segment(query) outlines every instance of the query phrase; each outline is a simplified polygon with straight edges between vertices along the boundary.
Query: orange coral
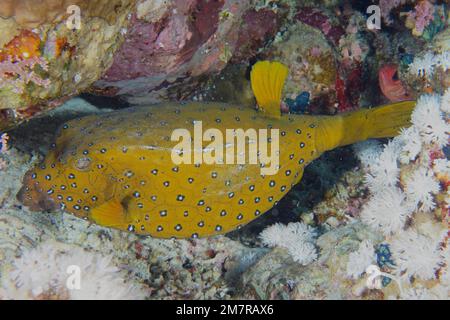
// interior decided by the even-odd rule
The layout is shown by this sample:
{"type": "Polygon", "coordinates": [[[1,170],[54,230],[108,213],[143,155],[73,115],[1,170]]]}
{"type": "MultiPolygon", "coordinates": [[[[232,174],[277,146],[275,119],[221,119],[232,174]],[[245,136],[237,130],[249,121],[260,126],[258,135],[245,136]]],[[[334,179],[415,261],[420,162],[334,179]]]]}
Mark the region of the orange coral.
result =
{"type": "Polygon", "coordinates": [[[41,41],[40,37],[36,34],[28,30],[23,30],[19,35],[15,37],[6,45],[0,51],[0,62],[5,61],[9,57],[13,58],[13,60],[21,60],[28,59],[34,57],[40,56],[40,47],[41,41]]]}
{"type": "Polygon", "coordinates": [[[67,38],[65,37],[63,38],[59,38],[56,40],[55,53],[56,57],[59,57],[64,48],[68,45],[67,38]]]}

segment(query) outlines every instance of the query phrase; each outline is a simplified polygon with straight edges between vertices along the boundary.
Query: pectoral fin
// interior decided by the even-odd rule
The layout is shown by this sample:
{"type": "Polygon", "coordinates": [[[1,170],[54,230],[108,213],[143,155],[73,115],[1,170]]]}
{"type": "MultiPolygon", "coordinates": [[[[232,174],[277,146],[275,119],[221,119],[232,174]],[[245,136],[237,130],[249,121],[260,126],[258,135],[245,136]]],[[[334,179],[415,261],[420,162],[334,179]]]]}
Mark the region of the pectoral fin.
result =
{"type": "Polygon", "coordinates": [[[122,229],[126,229],[129,223],[127,218],[127,214],[125,209],[121,202],[116,199],[112,199],[95,208],[91,209],[90,218],[97,224],[107,227],[112,227],[122,229]]]}

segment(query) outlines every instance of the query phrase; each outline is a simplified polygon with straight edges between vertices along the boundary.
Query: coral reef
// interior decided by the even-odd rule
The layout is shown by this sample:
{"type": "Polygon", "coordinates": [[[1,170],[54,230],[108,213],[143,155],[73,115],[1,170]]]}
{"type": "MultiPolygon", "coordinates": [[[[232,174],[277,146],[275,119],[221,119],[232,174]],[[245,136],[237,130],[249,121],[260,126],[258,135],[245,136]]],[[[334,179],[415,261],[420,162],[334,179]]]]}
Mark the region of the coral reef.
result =
{"type": "MultiPolygon", "coordinates": [[[[255,56],[260,47],[264,46],[266,41],[274,37],[286,12],[269,5],[262,6],[256,1],[215,1],[193,0],[188,1],[126,0],[92,2],[88,1],[62,2],[43,1],[38,5],[34,5],[28,0],[2,2],[0,24],[7,32],[0,36],[0,129],[4,130],[48,110],[58,107],[69,97],[81,91],[89,91],[98,95],[113,96],[120,95],[134,103],[147,103],[169,99],[179,99],[184,96],[179,86],[189,84],[188,88],[198,82],[198,76],[220,72],[230,61],[234,63],[245,61],[255,56]],[[80,26],[73,30],[69,23],[76,13],[71,6],[79,9],[80,26]]],[[[186,95],[190,93],[190,89],[184,89],[186,95]]]]}
{"type": "Polygon", "coordinates": [[[351,10],[336,11],[306,7],[299,7],[295,12],[293,21],[282,34],[276,38],[273,44],[263,56],[273,59],[281,60],[290,66],[291,72],[285,90],[285,97],[290,100],[295,100],[299,95],[307,93],[309,97],[306,110],[312,113],[327,113],[331,114],[347,111],[358,108],[361,94],[364,90],[364,71],[363,66],[369,56],[369,46],[362,34],[365,28],[365,19],[359,12],[351,10]]]}
{"type": "Polygon", "coordinates": [[[316,243],[320,253],[318,260],[305,267],[293,260],[286,250],[277,248],[264,256],[243,274],[242,281],[243,297],[255,299],[354,299],[358,298],[375,299],[382,297],[379,292],[367,289],[364,280],[360,283],[353,283],[347,280],[347,265],[350,253],[359,248],[361,241],[369,239],[374,243],[381,241],[379,237],[358,222],[331,230],[319,236],[316,243]]]}
{"type": "Polygon", "coordinates": [[[367,5],[364,1],[220,0],[138,0],[60,1],[4,0],[0,5],[0,129],[0,299],[448,299],[450,287],[449,195],[450,191],[449,130],[450,98],[450,37],[448,4],[441,0],[379,0],[382,21],[381,30],[367,30],[367,5]],[[61,124],[80,116],[106,113],[132,104],[141,105],[170,100],[217,101],[252,107],[256,104],[248,78],[254,62],[265,59],[282,61],[290,68],[281,108],[284,113],[331,114],[397,101],[418,100],[409,126],[391,140],[373,140],[327,153],[306,168],[302,181],[266,214],[243,228],[223,236],[185,240],[160,240],[101,227],[63,213],[31,212],[15,199],[24,174],[46,154],[54,133],[61,124]],[[76,12],[68,9],[74,5],[81,9],[81,29],[67,24],[76,12]],[[80,271],[81,283],[70,277],[80,271]],[[77,96],[81,91],[92,104],[77,96]]]}
{"type": "Polygon", "coordinates": [[[442,292],[448,291],[450,283],[446,281],[438,281],[440,273],[446,274],[449,266],[444,257],[448,256],[449,244],[448,232],[449,220],[448,189],[449,185],[447,176],[449,161],[442,150],[449,142],[450,125],[448,122],[447,103],[441,95],[421,95],[412,116],[412,126],[402,132],[381,150],[378,145],[371,145],[365,149],[358,147],[357,152],[363,163],[373,163],[368,170],[366,182],[371,193],[371,197],[360,213],[362,221],[376,231],[383,234],[392,254],[393,264],[385,270],[396,277],[401,291],[391,292],[387,296],[403,298],[435,297],[443,299],[442,292]],[[414,290],[421,290],[422,294],[413,294],[414,290]]]}
{"type": "Polygon", "coordinates": [[[329,230],[319,235],[315,245],[318,249],[318,259],[304,267],[302,259],[296,259],[296,254],[305,257],[304,245],[308,245],[310,238],[302,236],[306,230],[303,224],[273,225],[264,230],[260,236],[264,244],[281,247],[266,255],[245,273],[243,279],[246,297],[294,299],[316,299],[330,296],[328,284],[335,283],[333,298],[408,299],[448,299],[449,282],[448,273],[449,237],[448,191],[449,161],[440,150],[449,143],[448,105],[447,93],[443,97],[436,95],[421,96],[412,117],[413,125],[384,146],[380,142],[370,141],[355,145],[354,149],[366,173],[365,183],[369,191],[369,198],[358,196],[360,204],[353,203],[350,197],[335,196],[316,206],[312,211],[313,220],[304,212],[300,218],[313,226],[317,220],[323,221],[319,210],[323,206],[328,213],[332,208],[351,206],[352,210],[346,212],[338,224],[328,225],[329,230]],[[297,247],[290,245],[295,237],[303,238],[300,246],[296,241],[297,247]],[[323,287],[319,284],[325,279],[327,286],[323,287]],[[290,262],[286,262],[286,256],[290,256],[290,262]],[[296,232],[299,226],[302,231],[296,232]]]}

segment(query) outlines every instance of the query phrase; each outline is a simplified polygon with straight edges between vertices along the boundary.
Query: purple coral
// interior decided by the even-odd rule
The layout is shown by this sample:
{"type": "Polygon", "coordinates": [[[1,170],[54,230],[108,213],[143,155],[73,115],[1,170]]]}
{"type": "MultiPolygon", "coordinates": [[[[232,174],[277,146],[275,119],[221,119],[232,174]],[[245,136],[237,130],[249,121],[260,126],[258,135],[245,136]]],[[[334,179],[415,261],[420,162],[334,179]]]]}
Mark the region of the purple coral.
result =
{"type": "Polygon", "coordinates": [[[335,44],[338,44],[341,37],[345,34],[345,30],[341,26],[333,24],[328,16],[318,9],[305,7],[300,7],[297,12],[295,16],[296,19],[310,26],[321,30],[324,35],[335,44]]]}
{"type": "Polygon", "coordinates": [[[413,11],[410,11],[407,15],[408,20],[413,21],[414,25],[414,30],[417,35],[421,35],[425,29],[433,19],[435,10],[433,4],[426,0],[421,1],[415,6],[413,11]]]}

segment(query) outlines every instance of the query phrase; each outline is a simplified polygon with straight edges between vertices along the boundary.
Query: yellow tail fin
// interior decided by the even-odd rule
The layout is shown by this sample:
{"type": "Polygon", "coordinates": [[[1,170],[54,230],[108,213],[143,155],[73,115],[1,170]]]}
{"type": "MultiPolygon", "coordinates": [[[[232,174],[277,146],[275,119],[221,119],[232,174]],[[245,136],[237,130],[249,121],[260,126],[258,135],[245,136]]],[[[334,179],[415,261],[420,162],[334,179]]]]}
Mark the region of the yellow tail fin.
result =
{"type": "Polygon", "coordinates": [[[281,96],[285,80],[288,74],[288,69],[286,66],[279,62],[260,61],[255,64],[251,72],[251,86],[259,107],[270,117],[279,118],[281,117],[280,102],[281,104],[281,96]]]}
{"type": "Polygon", "coordinates": [[[323,152],[337,147],[351,144],[373,138],[383,138],[392,137],[398,135],[401,128],[410,126],[411,115],[416,103],[415,101],[404,101],[369,109],[364,109],[337,116],[324,116],[318,123],[318,131],[316,139],[316,147],[319,152],[323,152]]]}

